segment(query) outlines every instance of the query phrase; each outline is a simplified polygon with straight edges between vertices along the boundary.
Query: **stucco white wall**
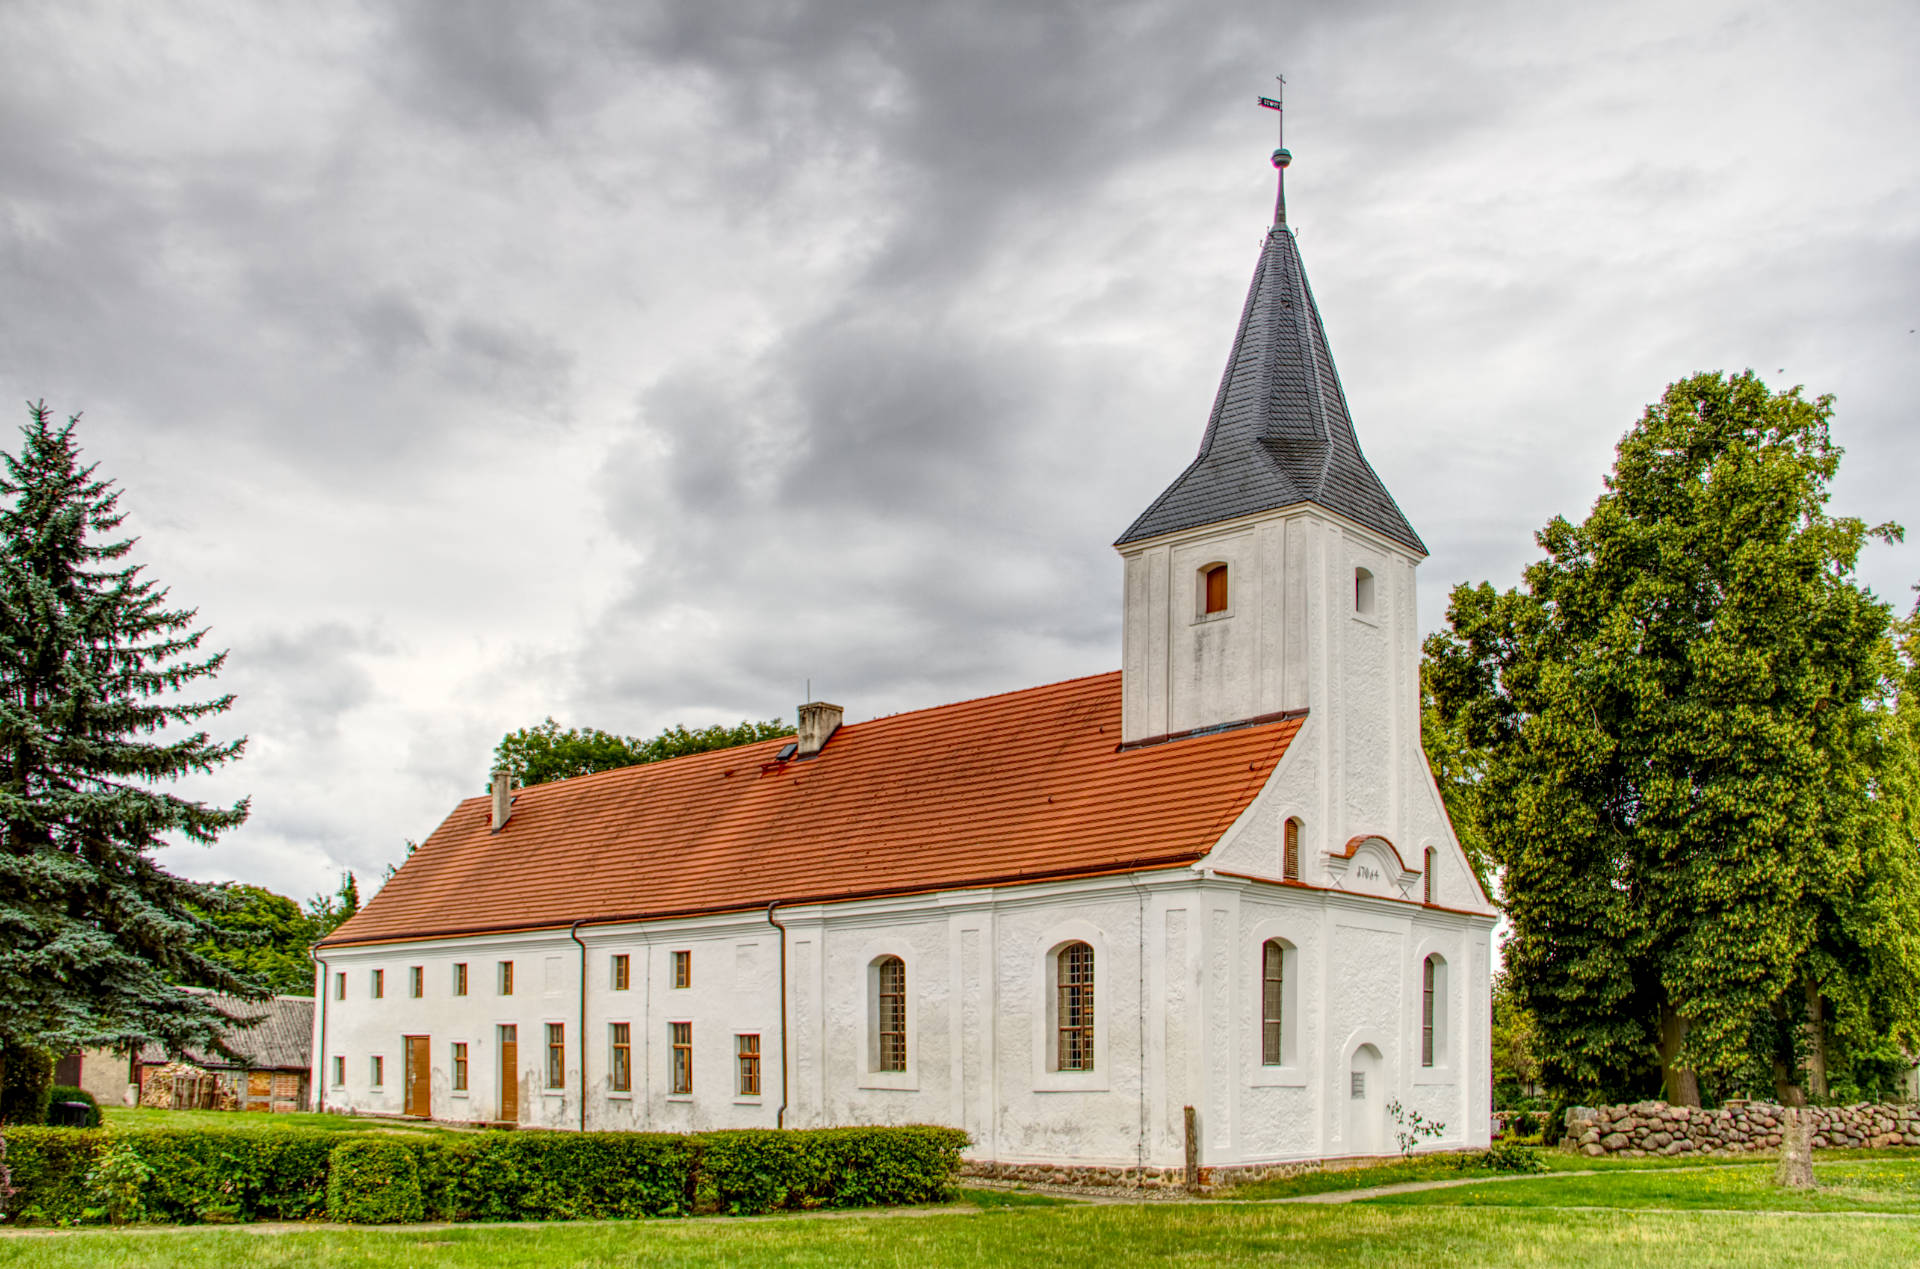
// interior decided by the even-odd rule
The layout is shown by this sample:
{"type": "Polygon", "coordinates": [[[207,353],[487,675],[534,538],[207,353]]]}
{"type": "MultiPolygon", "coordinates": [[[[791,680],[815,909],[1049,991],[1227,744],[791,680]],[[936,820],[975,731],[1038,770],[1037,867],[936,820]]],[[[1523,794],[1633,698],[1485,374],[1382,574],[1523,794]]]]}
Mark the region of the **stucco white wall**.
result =
{"type": "MultiPolygon", "coordinates": [[[[1343,1099],[1353,1044],[1369,1038],[1383,1050],[1383,1092],[1448,1124],[1444,1145],[1483,1143],[1487,1125],[1485,994],[1489,920],[1365,896],[1179,871],[788,910],[789,1125],[937,1122],[967,1129],[973,1157],[998,1161],[1177,1166],[1184,1155],[1183,1105],[1199,1108],[1204,1161],[1211,1165],[1309,1158],[1352,1151],[1343,1099]],[[1066,939],[1086,939],[1097,952],[1096,1069],[1088,1074],[1051,1072],[1046,954],[1066,939]],[[911,1015],[907,1072],[872,1070],[870,965],[884,954],[906,961],[911,1015]],[[1292,943],[1294,1061],[1273,1069],[1260,1064],[1260,944],[1271,936],[1292,943]],[[1432,1071],[1418,1067],[1419,959],[1436,950],[1460,968],[1447,999],[1452,1058],[1432,1071]]],[[[431,1036],[433,1115],[467,1121],[497,1118],[498,1026],[519,1026],[522,1123],[577,1128],[581,1102],[579,948],[560,932],[335,950],[328,971],[348,973],[348,998],[328,1001],[325,1044],[315,1046],[330,1108],[397,1115],[403,1107],[404,1035],[431,1036]],[[545,1090],[544,1025],[566,1025],[567,1089],[545,1090]],[[469,1044],[469,1091],[451,1090],[451,1042],[469,1044]],[[497,995],[496,963],[516,963],[515,995],[497,995]],[[451,996],[452,963],[470,964],[468,996],[451,996]],[[372,967],[386,969],[387,997],[372,1001],[365,987],[372,967]],[[425,968],[425,997],[407,996],[409,966],[425,968]],[[369,1057],[386,1057],[384,1087],[369,1087],[369,1057]],[[345,1086],[331,1083],[333,1056],[346,1057],[345,1086]]],[[[582,931],[587,948],[586,1097],[587,1127],[675,1130],[773,1125],[780,1099],[779,936],[760,913],[582,931]],[[667,1023],[693,1024],[694,1092],[667,1094],[667,1023]],[[608,1089],[608,1023],[632,1026],[635,1088],[626,1096],[608,1089]],[[736,1092],[733,1036],[761,1035],[762,1095],[736,1092]],[[693,952],[693,986],[671,987],[670,951],[693,952]],[[609,958],[618,951],[634,958],[631,989],[613,991],[609,958]]]]}

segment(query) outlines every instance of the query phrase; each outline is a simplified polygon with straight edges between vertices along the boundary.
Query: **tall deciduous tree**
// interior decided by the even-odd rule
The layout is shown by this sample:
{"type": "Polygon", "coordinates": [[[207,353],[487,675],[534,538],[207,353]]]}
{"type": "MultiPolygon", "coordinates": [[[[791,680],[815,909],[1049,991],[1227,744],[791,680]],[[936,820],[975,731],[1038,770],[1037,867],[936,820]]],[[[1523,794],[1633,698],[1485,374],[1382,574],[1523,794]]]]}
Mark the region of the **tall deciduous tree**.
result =
{"type": "Polygon", "coordinates": [[[562,729],[551,716],[541,724],[506,734],[495,750],[494,768],[508,770],[520,785],[534,784],[652,762],[794,734],[795,726],[776,720],[744,721],[735,726],[716,725],[693,730],[677,724],[648,739],[620,735],[593,728],[562,729]]]}
{"type": "Polygon", "coordinates": [[[309,949],[352,914],[346,908],[350,875],[336,894],[315,896],[304,909],[289,898],[257,886],[236,884],[224,887],[225,907],[200,913],[216,926],[218,934],[200,944],[196,950],[242,974],[258,980],[276,994],[307,996],[315,991],[315,969],[309,949]]]}
{"type": "Polygon", "coordinates": [[[1832,399],[1771,392],[1752,373],[1700,375],[1672,385],[1622,441],[1604,492],[1580,524],[1556,517],[1537,537],[1546,554],[1516,591],[1462,585],[1452,594],[1447,628],[1427,640],[1428,682],[1444,725],[1472,751],[1486,848],[1499,867],[1511,932],[1505,955],[1514,985],[1538,1024],[1534,1043],[1548,1084],[1567,1091],[1634,1092],[1653,1058],[1669,1101],[1699,1104],[1698,1075],[1737,1080],[1770,1026],[1831,1038],[1830,1005],[1847,1014],[1852,1043],[1911,1042],[1919,1013],[1912,905],[1897,894],[1911,879],[1911,846],[1902,860],[1874,773],[1888,737],[1889,610],[1853,577],[1864,542],[1901,531],[1827,513],[1828,490],[1841,453],[1828,434],[1832,399]]]}
{"type": "Polygon", "coordinates": [[[57,428],[36,404],[18,453],[0,455],[0,1051],[148,1037],[169,1046],[220,1050],[219,1031],[229,1020],[203,996],[180,991],[175,982],[198,982],[247,999],[263,996],[262,986],[200,950],[227,898],[220,888],[180,879],[160,867],[153,855],[171,839],[206,844],[246,819],[247,805],[212,806],[181,796],[168,787],[182,777],[211,771],[240,755],[243,741],[214,741],[198,724],[230,707],[230,695],[190,701],[181,694],[216,674],[225,654],[202,654],[193,611],[168,606],[167,593],[126,561],[133,542],[112,536],[123,520],[114,486],[79,461],[74,419],[57,428]]]}

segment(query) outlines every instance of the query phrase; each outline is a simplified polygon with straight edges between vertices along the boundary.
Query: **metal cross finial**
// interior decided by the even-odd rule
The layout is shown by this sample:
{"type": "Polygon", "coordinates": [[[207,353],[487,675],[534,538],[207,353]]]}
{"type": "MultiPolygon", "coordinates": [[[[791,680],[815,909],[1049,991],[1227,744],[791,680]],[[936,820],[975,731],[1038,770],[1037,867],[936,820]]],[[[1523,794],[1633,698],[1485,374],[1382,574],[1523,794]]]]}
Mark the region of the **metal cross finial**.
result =
{"type": "Polygon", "coordinates": [[[1276,111],[1277,120],[1277,146],[1272,156],[1272,162],[1278,173],[1278,190],[1276,198],[1275,225],[1285,225],[1284,172],[1291,160],[1290,153],[1284,147],[1284,127],[1283,104],[1281,98],[1284,89],[1285,77],[1276,75],[1277,85],[1275,98],[1262,97],[1258,98],[1260,106],[1276,111]]]}

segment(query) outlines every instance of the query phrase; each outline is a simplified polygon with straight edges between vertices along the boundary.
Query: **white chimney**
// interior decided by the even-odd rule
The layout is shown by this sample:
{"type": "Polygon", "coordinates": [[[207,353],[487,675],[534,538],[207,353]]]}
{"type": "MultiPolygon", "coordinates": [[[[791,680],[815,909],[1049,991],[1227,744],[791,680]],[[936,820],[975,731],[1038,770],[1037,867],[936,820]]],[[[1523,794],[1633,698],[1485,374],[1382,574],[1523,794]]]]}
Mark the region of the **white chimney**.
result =
{"type": "Polygon", "coordinates": [[[505,826],[511,813],[512,795],[512,780],[511,773],[504,769],[496,769],[492,776],[492,798],[491,831],[498,832],[505,826]]]}
{"type": "Polygon", "coordinates": [[[840,726],[844,711],[842,706],[818,701],[801,704],[798,710],[797,758],[805,758],[817,754],[824,748],[831,736],[840,726]]]}

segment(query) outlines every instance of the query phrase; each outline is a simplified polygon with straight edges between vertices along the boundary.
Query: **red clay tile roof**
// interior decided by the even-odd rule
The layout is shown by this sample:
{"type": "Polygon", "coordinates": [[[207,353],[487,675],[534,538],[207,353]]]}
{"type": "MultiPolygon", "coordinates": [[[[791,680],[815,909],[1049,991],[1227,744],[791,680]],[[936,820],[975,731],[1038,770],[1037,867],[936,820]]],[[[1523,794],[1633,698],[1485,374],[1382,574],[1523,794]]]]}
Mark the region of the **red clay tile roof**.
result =
{"type": "Polygon", "coordinates": [[[491,930],[553,928],[575,921],[759,908],[774,900],[815,900],[1033,880],[1049,875],[1188,864],[1211,848],[1263,785],[1300,726],[1301,716],[1119,752],[1121,679],[1117,672],[842,726],[816,758],[777,763],[781,739],[519,789],[506,827],[491,834],[487,796],[466,799],[365,906],[325,941],[337,945],[491,930]]]}

